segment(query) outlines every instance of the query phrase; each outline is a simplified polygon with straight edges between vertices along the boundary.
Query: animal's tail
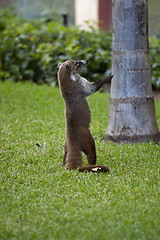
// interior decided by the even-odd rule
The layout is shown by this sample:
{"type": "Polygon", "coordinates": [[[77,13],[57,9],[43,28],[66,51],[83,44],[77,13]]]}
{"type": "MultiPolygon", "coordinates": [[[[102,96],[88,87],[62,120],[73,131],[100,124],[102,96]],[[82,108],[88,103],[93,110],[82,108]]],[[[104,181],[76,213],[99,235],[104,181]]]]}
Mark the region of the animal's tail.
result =
{"type": "Polygon", "coordinates": [[[84,172],[85,171],[90,172],[91,171],[95,173],[98,172],[110,172],[110,168],[108,166],[104,165],[89,165],[87,166],[83,166],[78,168],[79,170],[79,172],[84,172]]]}

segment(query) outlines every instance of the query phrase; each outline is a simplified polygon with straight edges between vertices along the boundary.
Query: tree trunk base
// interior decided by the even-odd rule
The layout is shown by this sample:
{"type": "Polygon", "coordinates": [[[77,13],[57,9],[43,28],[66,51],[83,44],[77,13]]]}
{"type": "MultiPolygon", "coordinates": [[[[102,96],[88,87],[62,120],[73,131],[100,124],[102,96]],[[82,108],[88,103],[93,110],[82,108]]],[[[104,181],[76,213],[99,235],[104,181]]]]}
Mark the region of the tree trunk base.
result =
{"type": "Polygon", "coordinates": [[[105,138],[105,143],[109,140],[119,143],[129,143],[144,142],[148,142],[152,140],[158,143],[160,140],[160,133],[157,125],[155,113],[154,99],[152,96],[140,97],[134,96],[136,97],[129,97],[116,99],[110,98],[109,112],[108,127],[107,132],[105,138]]]}
{"type": "Polygon", "coordinates": [[[108,141],[112,141],[117,143],[119,144],[123,143],[128,144],[126,143],[130,144],[146,142],[153,141],[156,143],[160,142],[160,132],[156,133],[158,134],[148,135],[142,135],[128,136],[122,135],[116,136],[106,135],[104,139],[104,142],[107,143],[108,141]]]}

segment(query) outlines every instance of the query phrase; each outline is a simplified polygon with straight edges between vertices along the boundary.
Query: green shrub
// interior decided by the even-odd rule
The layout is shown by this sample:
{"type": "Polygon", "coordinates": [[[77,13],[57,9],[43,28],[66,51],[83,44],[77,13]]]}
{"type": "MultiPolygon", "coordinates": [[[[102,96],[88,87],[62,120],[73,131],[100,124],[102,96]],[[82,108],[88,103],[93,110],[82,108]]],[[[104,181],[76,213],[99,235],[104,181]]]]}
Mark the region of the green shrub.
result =
{"type": "MultiPolygon", "coordinates": [[[[100,30],[96,30],[92,28],[90,32],[85,31],[78,28],[67,28],[62,25],[56,14],[51,18],[45,18],[34,20],[27,20],[20,17],[15,17],[13,11],[1,10],[0,13],[0,36],[1,40],[0,45],[0,77],[2,80],[23,81],[31,81],[39,83],[48,83],[51,85],[57,84],[57,63],[62,62],[68,59],[90,59],[87,69],[82,74],[89,79],[91,75],[93,77],[92,81],[111,73],[111,57],[112,45],[111,47],[112,38],[111,33],[106,33],[100,30]]],[[[160,39],[150,38],[151,56],[152,80],[153,85],[160,90],[160,75],[158,70],[160,60],[159,47],[160,39]]]]}
{"type": "Polygon", "coordinates": [[[160,39],[159,39],[155,37],[151,38],[150,36],[150,46],[151,60],[151,64],[152,80],[152,84],[155,89],[159,89],[160,91],[160,39]]]}
{"type": "Polygon", "coordinates": [[[92,32],[88,32],[74,28],[67,28],[61,25],[61,23],[53,20],[46,21],[46,19],[32,20],[32,21],[16,17],[14,18],[3,11],[1,15],[1,23],[8,22],[5,26],[1,24],[3,27],[0,33],[1,40],[0,47],[0,56],[1,60],[0,65],[0,75],[1,79],[6,79],[16,81],[29,80],[40,83],[49,83],[53,85],[57,82],[57,63],[73,58],[74,59],[80,59],[87,58],[91,60],[87,70],[84,74],[87,78],[91,72],[95,79],[100,77],[106,73],[106,68],[109,72],[111,68],[111,34],[106,34],[103,32],[92,29],[92,32]]]}

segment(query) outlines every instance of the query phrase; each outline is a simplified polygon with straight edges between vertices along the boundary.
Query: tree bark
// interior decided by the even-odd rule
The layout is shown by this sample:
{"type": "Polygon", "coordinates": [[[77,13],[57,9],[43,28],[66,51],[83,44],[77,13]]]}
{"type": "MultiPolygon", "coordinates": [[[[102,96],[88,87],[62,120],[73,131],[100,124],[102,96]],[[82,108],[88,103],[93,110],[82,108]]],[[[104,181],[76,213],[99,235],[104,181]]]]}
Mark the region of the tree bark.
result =
{"type": "Polygon", "coordinates": [[[153,140],[156,142],[160,141],[160,135],[157,124],[155,113],[154,99],[152,95],[151,79],[150,60],[148,32],[148,5],[147,0],[113,0],[113,38],[112,49],[113,47],[112,56],[112,72],[114,75],[111,85],[111,91],[109,109],[109,115],[107,132],[105,138],[105,143],[109,140],[119,143],[128,143],[141,142],[153,140]]]}

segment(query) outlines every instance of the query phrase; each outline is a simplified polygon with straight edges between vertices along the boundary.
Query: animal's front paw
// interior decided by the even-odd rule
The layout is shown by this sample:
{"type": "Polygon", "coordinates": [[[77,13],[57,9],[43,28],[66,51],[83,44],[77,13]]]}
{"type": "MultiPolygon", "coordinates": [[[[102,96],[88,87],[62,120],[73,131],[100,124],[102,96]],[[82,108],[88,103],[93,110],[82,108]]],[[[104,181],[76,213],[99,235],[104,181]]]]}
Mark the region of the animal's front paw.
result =
{"type": "Polygon", "coordinates": [[[105,83],[110,83],[114,75],[111,75],[105,78],[105,83]]]}
{"type": "Polygon", "coordinates": [[[110,83],[114,75],[109,75],[111,76],[106,77],[100,80],[103,81],[103,84],[108,83],[110,83]]]}

